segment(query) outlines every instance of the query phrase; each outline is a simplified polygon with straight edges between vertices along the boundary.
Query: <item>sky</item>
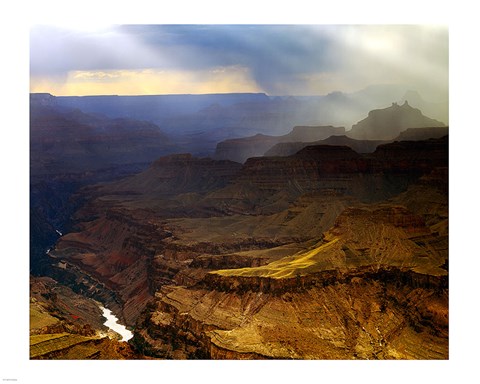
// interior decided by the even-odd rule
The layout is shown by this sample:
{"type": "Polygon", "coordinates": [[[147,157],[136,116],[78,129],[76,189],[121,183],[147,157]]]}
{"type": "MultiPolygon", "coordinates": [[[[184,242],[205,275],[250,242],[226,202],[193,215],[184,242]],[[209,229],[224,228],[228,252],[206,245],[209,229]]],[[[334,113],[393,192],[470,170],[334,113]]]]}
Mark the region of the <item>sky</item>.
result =
{"type": "Polygon", "coordinates": [[[382,84],[404,84],[420,92],[422,96],[432,101],[444,101],[448,99],[449,51],[447,25],[332,25],[286,24],[251,25],[247,24],[179,24],[151,25],[147,24],[105,25],[88,23],[84,25],[33,25],[30,30],[30,92],[50,92],[55,95],[86,95],[115,94],[119,95],[250,92],[264,92],[270,95],[323,95],[334,91],[353,92],[371,85],[382,84]]]}

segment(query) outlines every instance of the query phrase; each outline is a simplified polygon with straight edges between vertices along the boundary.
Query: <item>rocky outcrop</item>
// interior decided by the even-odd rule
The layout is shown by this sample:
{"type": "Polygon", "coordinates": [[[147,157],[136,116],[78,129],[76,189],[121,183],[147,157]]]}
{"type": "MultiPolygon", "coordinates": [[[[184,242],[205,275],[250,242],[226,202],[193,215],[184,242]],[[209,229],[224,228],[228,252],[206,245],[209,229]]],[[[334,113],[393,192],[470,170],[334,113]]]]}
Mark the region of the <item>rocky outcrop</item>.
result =
{"type": "Polygon", "coordinates": [[[294,156],[286,157],[260,157],[248,159],[237,178],[231,186],[226,187],[225,191],[229,189],[237,193],[243,190],[247,193],[249,201],[257,205],[262,204],[261,199],[270,197],[281,191],[286,191],[293,199],[305,193],[317,191],[333,194],[344,194],[346,190],[353,186],[356,182],[350,182],[361,172],[366,170],[367,163],[362,157],[347,147],[321,146],[312,146],[305,148],[294,156]],[[251,194],[255,195],[257,199],[252,198],[251,194]]]}
{"type": "Polygon", "coordinates": [[[132,359],[145,357],[134,352],[128,343],[118,341],[118,335],[104,325],[105,320],[99,307],[99,302],[93,300],[85,295],[76,293],[66,286],[48,277],[37,277],[31,276],[30,281],[30,359],[59,359],[64,360],[75,359],[132,359]]]}
{"type": "Polygon", "coordinates": [[[48,277],[37,277],[31,276],[30,281],[30,334],[34,334],[62,332],[68,331],[81,334],[85,336],[91,336],[95,334],[95,330],[100,330],[106,332],[107,328],[103,325],[102,312],[95,301],[75,292],[66,286],[48,277]]]}
{"type": "Polygon", "coordinates": [[[420,110],[412,107],[406,101],[401,106],[396,103],[392,103],[392,106],[384,109],[373,110],[369,112],[368,117],[353,125],[351,130],[347,132],[348,136],[355,139],[368,140],[391,140],[398,136],[403,131],[410,128],[442,127],[444,124],[436,120],[428,118],[422,114],[420,110]]]}
{"type": "Polygon", "coordinates": [[[325,287],[334,284],[348,284],[354,282],[359,278],[371,280],[389,281],[398,286],[402,286],[407,285],[413,288],[425,288],[439,291],[448,288],[448,279],[446,275],[437,276],[414,272],[410,269],[406,267],[402,268],[385,265],[378,265],[374,267],[370,266],[347,269],[349,270],[327,270],[306,275],[299,275],[293,278],[282,278],[247,276],[235,275],[225,276],[214,273],[208,273],[198,286],[203,286],[208,290],[216,290],[229,293],[236,292],[240,293],[249,292],[260,292],[275,295],[281,295],[287,293],[300,292],[317,287],[325,287]]]}
{"type": "Polygon", "coordinates": [[[150,343],[150,353],[159,357],[176,358],[196,358],[259,359],[264,358],[289,359],[448,359],[448,302],[445,291],[420,287],[403,286],[389,280],[392,276],[386,275],[385,280],[356,277],[349,282],[340,282],[322,287],[317,286],[276,295],[262,292],[197,290],[178,288],[170,291],[164,290],[158,293],[156,302],[144,316],[143,325],[137,334],[137,342],[150,343]]]}
{"type": "MultiPolygon", "coordinates": [[[[327,271],[327,276],[332,270],[347,271],[354,271],[358,268],[371,267],[373,271],[386,268],[388,266],[398,268],[403,271],[408,268],[417,273],[443,277],[447,273],[443,267],[447,258],[445,243],[446,236],[426,226],[424,218],[409,211],[405,207],[388,204],[378,204],[373,206],[361,205],[347,208],[340,214],[331,228],[323,234],[323,239],[308,249],[259,267],[216,271],[215,273],[224,276],[257,277],[282,280],[320,273],[327,271]]],[[[337,276],[338,281],[344,279],[337,276]]]]}
{"type": "Polygon", "coordinates": [[[421,110],[425,115],[430,116],[435,119],[443,122],[448,124],[449,119],[449,104],[448,99],[442,101],[432,102],[424,100],[422,96],[416,91],[412,90],[408,90],[398,102],[402,104],[406,101],[411,105],[421,110]]]}
{"type": "Polygon", "coordinates": [[[359,154],[347,147],[329,146],[310,146],[303,149],[294,156],[285,158],[262,158],[258,157],[248,159],[237,181],[248,181],[256,183],[262,183],[266,185],[271,183],[275,184],[283,180],[297,180],[301,185],[310,182],[315,183],[322,174],[356,173],[367,167],[366,163],[359,154]]]}
{"type": "Polygon", "coordinates": [[[296,126],[292,131],[285,135],[281,136],[270,136],[262,134],[258,134],[254,136],[228,140],[218,143],[215,153],[215,158],[220,159],[227,159],[242,163],[250,157],[261,156],[271,147],[278,143],[289,142],[296,142],[300,141],[305,142],[320,140],[324,139],[332,135],[345,133],[344,127],[322,126],[315,127],[303,126],[296,126]]]}

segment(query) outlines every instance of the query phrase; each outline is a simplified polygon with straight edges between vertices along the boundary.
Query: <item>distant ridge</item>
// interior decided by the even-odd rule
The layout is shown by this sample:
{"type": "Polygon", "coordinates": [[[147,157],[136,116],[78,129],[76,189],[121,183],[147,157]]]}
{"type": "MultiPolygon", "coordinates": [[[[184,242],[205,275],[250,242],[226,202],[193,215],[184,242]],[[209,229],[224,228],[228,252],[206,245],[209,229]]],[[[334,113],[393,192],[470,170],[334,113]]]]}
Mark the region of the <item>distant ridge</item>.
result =
{"type": "Polygon", "coordinates": [[[313,145],[340,145],[347,146],[359,153],[373,153],[379,145],[388,143],[394,141],[414,141],[425,140],[433,138],[440,138],[449,134],[448,127],[428,127],[424,128],[409,128],[406,130],[401,132],[398,136],[391,140],[360,140],[354,139],[345,135],[331,136],[329,138],[322,140],[310,142],[284,142],[278,143],[265,152],[264,156],[289,156],[295,154],[303,148],[313,145]]]}
{"type": "Polygon", "coordinates": [[[345,134],[345,127],[334,127],[330,125],[328,126],[295,126],[292,131],[282,136],[272,136],[259,134],[252,136],[242,138],[226,140],[217,144],[215,155],[215,159],[227,159],[242,163],[247,159],[251,157],[261,156],[269,149],[278,143],[287,142],[312,141],[324,139],[332,135],[345,134]]]}
{"type": "Polygon", "coordinates": [[[369,112],[368,117],[353,125],[351,130],[347,134],[350,138],[366,140],[390,140],[395,138],[404,130],[408,128],[442,127],[446,125],[441,122],[424,116],[420,110],[412,107],[406,101],[401,106],[396,103],[392,103],[390,107],[383,109],[377,109],[369,112]]]}

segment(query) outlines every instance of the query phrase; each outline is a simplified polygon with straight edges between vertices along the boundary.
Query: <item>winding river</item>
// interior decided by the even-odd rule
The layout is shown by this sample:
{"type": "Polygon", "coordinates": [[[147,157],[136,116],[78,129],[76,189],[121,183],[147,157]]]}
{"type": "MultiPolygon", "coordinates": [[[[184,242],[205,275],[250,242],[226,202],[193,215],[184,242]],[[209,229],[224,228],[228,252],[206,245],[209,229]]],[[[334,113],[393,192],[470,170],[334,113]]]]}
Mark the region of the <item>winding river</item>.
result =
{"type": "Polygon", "coordinates": [[[133,337],[133,333],[127,329],[124,325],[118,323],[118,320],[115,315],[113,315],[111,311],[108,309],[102,306],[100,306],[100,308],[103,312],[103,316],[108,320],[103,324],[115,332],[121,335],[122,337],[123,338],[119,341],[127,341],[133,337]]]}

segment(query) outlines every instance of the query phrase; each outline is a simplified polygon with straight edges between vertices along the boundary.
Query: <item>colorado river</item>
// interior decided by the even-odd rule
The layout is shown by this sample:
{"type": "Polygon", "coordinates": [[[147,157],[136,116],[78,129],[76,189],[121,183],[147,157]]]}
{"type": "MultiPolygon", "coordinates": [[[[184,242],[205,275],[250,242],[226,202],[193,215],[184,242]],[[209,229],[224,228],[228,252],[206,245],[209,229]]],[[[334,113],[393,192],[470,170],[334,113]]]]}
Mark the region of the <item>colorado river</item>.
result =
{"type": "Polygon", "coordinates": [[[127,341],[133,337],[133,333],[127,329],[126,328],[125,326],[118,323],[118,320],[115,315],[113,315],[109,309],[105,308],[103,306],[99,306],[103,312],[103,316],[107,318],[107,321],[103,324],[115,332],[121,335],[122,339],[119,341],[127,341]]]}

